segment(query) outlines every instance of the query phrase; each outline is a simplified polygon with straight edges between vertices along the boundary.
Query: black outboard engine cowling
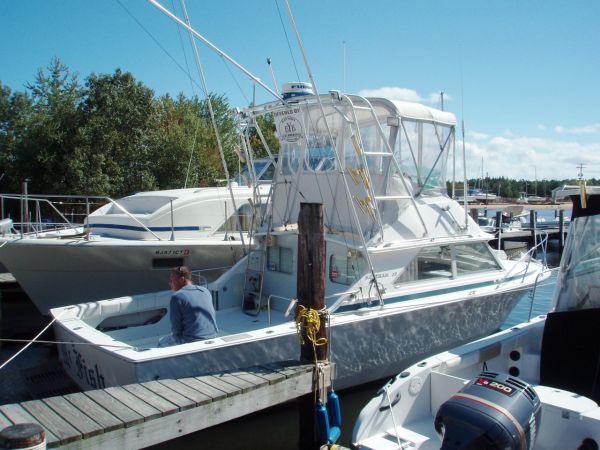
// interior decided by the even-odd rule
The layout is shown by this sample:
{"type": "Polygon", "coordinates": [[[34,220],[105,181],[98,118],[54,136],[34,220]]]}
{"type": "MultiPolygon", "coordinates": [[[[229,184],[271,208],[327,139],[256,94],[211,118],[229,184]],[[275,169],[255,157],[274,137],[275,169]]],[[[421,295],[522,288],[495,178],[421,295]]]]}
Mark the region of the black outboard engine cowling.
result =
{"type": "Polygon", "coordinates": [[[523,381],[506,374],[483,372],[441,406],[435,418],[435,428],[442,437],[442,449],[502,450],[513,449],[525,450],[533,448],[539,424],[541,409],[540,400],[532,387],[523,381]]]}

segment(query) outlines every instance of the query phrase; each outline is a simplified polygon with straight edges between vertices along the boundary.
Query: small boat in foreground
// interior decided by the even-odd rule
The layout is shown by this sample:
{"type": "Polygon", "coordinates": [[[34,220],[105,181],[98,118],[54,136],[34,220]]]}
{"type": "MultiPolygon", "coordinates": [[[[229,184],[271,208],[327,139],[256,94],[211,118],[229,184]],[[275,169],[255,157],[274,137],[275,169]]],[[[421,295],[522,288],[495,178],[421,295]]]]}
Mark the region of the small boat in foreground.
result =
{"type": "Polygon", "coordinates": [[[412,361],[496,331],[517,302],[542,274],[542,264],[529,258],[509,262],[486,243],[492,236],[482,231],[461,206],[447,195],[446,176],[448,156],[454,149],[455,115],[418,104],[342,94],[334,90],[330,95],[309,94],[250,108],[243,113],[247,122],[257,124],[267,115],[274,118],[280,146],[268,209],[254,235],[256,247],[237,264],[209,285],[216,311],[219,334],[216,338],[165,348],[156,348],[160,338],[170,332],[168,311],[170,291],[104,300],[51,310],[59,345],[60,358],[67,372],[83,388],[125,384],[163,378],[185,377],[298,358],[299,347],[295,321],[290,313],[295,309],[297,294],[299,215],[302,203],[322,204],[325,242],[324,269],[325,310],[322,320],[329,323],[331,360],[337,364],[336,388],[341,389],[390,376],[412,361]]]}
{"type": "Polygon", "coordinates": [[[355,449],[494,449],[597,449],[600,442],[600,343],[597,336],[600,321],[600,187],[563,190],[561,195],[570,197],[573,202],[573,216],[559,271],[551,312],[496,334],[425,359],[405,369],[383,387],[361,412],[354,428],[352,442],[355,449]]]}

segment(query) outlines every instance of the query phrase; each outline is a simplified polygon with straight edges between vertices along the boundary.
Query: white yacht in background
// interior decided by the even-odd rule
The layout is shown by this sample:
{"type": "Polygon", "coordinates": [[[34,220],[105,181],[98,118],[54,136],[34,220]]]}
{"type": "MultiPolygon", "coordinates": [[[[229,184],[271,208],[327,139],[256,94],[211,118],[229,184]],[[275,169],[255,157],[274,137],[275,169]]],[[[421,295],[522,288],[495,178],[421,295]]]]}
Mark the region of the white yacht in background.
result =
{"type": "Polygon", "coordinates": [[[51,310],[58,342],[90,342],[91,345],[59,345],[60,358],[68,374],[84,389],[166,378],[178,378],[297,358],[300,350],[293,314],[297,295],[298,219],[301,203],[320,203],[323,207],[326,246],[325,269],[325,300],[329,326],[331,360],[337,364],[336,387],[343,388],[390,376],[418,358],[496,331],[525,291],[541,276],[543,266],[535,260],[508,261],[486,243],[492,236],[483,232],[460,205],[446,194],[447,155],[454,150],[455,116],[419,104],[341,94],[335,90],[328,95],[302,95],[244,110],[247,120],[270,114],[274,118],[280,146],[267,213],[255,233],[257,247],[210,285],[220,334],[214,339],[157,349],[158,339],[170,332],[168,291],[96,301],[51,310]]]}
{"type": "Polygon", "coordinates": [[[353,448],[365,450],[464,448],[597,449],[600,442],[600,343],[597,337],[600,317],[600,187],[566,189],[556,193],[573,200],[573,215],[559,270],[551,312],[496,334],[425,359],[407,368],[385,385],[361,412],[353,431],[353,448]]]}
{"type": "Polygon", "coordinates": [[[231,190],[227,187],[192,188],[138,193],[106,204],[86,217],[84,236],[60,238],[10,239],[0,247],[0,259],[40,311],[46,315],[51,308],[72,304],[85,300],[90,301],[124,295],[132,295],[164,289],[168,280],[168,269],[184,264],[208,281],[213,280],[238,261],[246,252],[249,241],[248,233],[255,214],[260,214],[258,206],[268,198],[273,165],[263,160],[255,164],[264,183],[258,183],[256,188],[232,183],[231,190]]]}

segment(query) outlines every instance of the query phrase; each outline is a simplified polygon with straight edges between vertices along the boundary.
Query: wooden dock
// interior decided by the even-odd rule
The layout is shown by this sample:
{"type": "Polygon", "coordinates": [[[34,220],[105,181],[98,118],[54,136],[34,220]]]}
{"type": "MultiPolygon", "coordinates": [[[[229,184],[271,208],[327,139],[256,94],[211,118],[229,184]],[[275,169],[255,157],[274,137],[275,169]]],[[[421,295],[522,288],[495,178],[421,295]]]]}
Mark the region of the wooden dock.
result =
{"type": "MultiPolygon", "coordinates": [[[[294,360],[231,372],[172,380],[167,379],[47,398],[0,406],[0,430],[13,424],[26,423],[37,423],[45,429],[48,448],[75,449],[94,449],[141,448],[167,441],[194,432],[312,393],[315,366],[302,364],[294,360]]],[[[325,375],[324,379],[329,380],[331,365],[321,365],[325,375]]]]}

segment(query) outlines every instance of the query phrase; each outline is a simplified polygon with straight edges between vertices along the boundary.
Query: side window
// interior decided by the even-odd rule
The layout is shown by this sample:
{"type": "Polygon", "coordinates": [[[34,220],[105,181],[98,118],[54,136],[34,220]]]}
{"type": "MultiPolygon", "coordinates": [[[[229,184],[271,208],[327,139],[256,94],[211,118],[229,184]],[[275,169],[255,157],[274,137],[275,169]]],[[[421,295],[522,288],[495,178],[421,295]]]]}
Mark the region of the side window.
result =
{"type": "Polygon", "coordinates": [[[448,279],[452,278],[452,258],[450,246],[435,246],[421,249],[414,259],[407,265],[402,273],[393,283],[398,284],[412,282],[429,279],[433,279],[437,278],[448,279]]]}
{"type": "Polygon", "coordinates": [[[285,273],[291,274],[293,271],[293,253],[292,249],[284,247],[272,246],[268,247],[267,256],[267,267],[269,271],[285,273]]]}
{"type": "Polygon", "coordinates": [[[356,257],[349,257],[345,255],[341,255],[331,254],[329,261],[329,278],[331,282],[346,285],[350,285],[357,280],[361,272],[363,266],[360,259],[356,257]]]}
{"type": "Polygon", "coordinates": [[[458,276],[465,275],[476,272],[495,270],[500,270],[501,268],[493,256],[488,246],[484,243],[476,243],[478,244],[459,245],[455,246],[457,274],[458,276]]]}

